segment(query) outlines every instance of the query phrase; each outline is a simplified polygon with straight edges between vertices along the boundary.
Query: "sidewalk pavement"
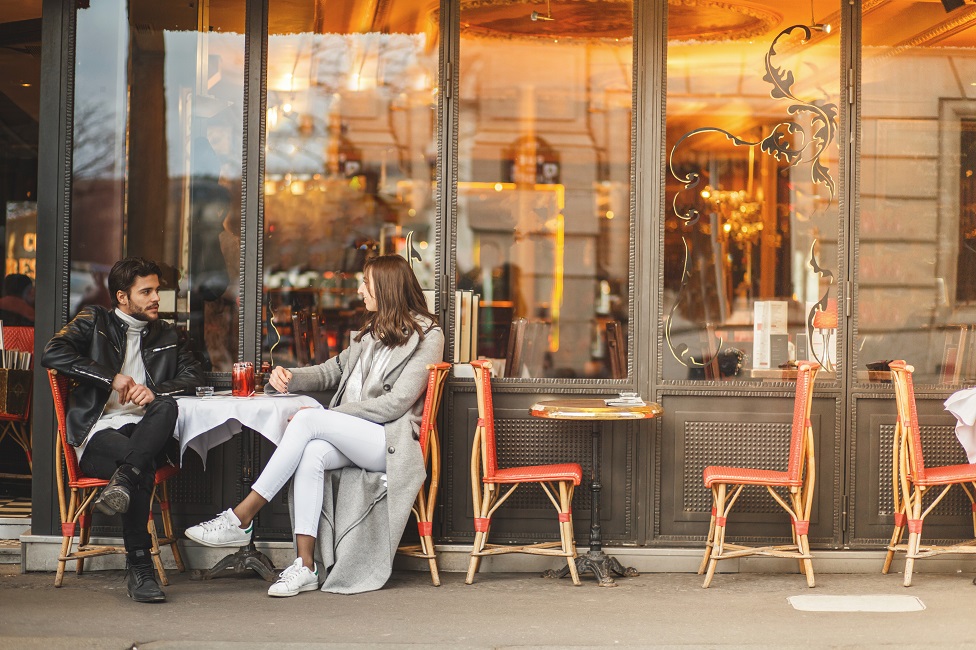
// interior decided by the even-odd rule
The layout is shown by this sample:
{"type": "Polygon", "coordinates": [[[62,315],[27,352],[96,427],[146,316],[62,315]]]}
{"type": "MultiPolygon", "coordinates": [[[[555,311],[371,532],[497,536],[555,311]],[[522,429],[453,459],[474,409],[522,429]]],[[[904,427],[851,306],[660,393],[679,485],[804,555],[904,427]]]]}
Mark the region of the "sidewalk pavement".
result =
{"type": "Polygon", "coordinates": [[[231,575],[205,582],[190,581],[188,575],[172,572],[165,605],[134,604],[126,597],[123,571],[66,574],[63,588],[54,589],[52,573],[20,574],[17,565],[0,565],[0,648],[157,650],[337,648],[608,648],[612,647],[699,648],[973,648],[975,590],[971,574],[916,574],[912,588],[901,587],[901,574],[817,574],[817,588],[808,590],[801,574],[718,574],[708,590],[701,589],[701,577],[693,574],[654,574],[618,579],[618,588],[599,588],[588,575],[581,586],[528,574],[480,574],[472,586],[463,585],[463,573],[442,573],[442,587],[432,587],[425,572],[396,571],[385,589],[352,597],[312,592],[281,600],[266,596],[267,583],[253,574],[231,575]],[[786,599],[799,595],[869,595],[915,596],[925,604],[924,611],[893,613],[795,611],[786,599]]]}

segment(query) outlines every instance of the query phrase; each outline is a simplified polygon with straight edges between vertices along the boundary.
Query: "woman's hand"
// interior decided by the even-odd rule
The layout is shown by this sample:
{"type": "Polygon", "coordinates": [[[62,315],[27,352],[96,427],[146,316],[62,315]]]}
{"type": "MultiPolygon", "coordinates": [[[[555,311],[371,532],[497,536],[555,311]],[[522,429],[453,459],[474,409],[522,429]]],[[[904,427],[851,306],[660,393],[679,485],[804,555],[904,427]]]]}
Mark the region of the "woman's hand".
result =
{"type": "Polygon", "coordinates": [[[281,393],[287,393],[289,383],[292,377],[292,372],[281,366],[275,366],[272,370],[268,381],[274,389],[281,393]]]}

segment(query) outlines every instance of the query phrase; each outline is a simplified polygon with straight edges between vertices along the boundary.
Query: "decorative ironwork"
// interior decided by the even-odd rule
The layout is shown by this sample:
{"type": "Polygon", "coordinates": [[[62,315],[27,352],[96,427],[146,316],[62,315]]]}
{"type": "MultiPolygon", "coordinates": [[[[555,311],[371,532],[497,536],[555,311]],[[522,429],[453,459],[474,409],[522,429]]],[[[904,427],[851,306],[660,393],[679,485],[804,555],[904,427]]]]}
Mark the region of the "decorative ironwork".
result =
{"type": "MultiPolygon", "coordinates": [[[[811,171],[810,179],[814,186],[822,186],[828,192],[828,203],[834,199],[836,184],[822,158],[836,137],[838,109],[836,105],[823,99],[803,100],[795,95],[793,89],[795,79],[793,71],[775,65],[774,60],[780,40],[799,30],[805,43],[812,37],[811,27],[799,24],[786,27],[774,38],[765,56],[765,73],[762,79],[771,85],[770,98],[792,101],[785,111],[792,116],[809,115],[810,126],[806,128],[795,120],[778,122],[762,139],[755,141],[748,140],[719,127],[709,126],[691,130],[679,138],[670,151],[668,164],[670,174],[684,186],[672,199],[672,210],[685,228],[697,225],[702,215],[693,205],[683,210],[679,207],[679,199],[685,193],[698,187],[701,182],[701,174],[697,172],[679,173],[675,163],[675,154],[685,141],[705,133],[719,133],[736,146],[758,147],[760,151],[794,168],[802,162],[809,162],[811,171]]],[[[674,357],[683,365],[701,367],[705,359],[697,359],[690,354],[686,344],[673,345],[670,334],[675,313],[685,296],[690,274],[690,250],[687,239],[683,234],[684,262],[680,286],[674,305],[669,312],[665,328],[666,342],[674,357]]],[[[815,311],[826,309],[829,288],[812,309],[807,320],[808,332],[812,332],[812,321],[815,311]]],[[[833,274],[819,266],[811,249],[810,265],[814,272],[832,279],[833,274]]],[[[724,342],[720,337],[716,353],[721,351],[724,342]]]]}

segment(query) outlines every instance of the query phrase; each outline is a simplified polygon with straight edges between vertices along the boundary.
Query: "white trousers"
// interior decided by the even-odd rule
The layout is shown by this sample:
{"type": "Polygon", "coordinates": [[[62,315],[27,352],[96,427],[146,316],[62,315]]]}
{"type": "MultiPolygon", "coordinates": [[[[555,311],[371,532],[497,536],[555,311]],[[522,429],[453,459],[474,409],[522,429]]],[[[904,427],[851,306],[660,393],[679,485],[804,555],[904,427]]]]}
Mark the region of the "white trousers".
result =
{"type": "Polygon", "coordinates": [[[327,409],[302,409],[295,415],[285,430],[282,440],[259,477],[251,488],[269,502],[290,478],[294,477],[294,494],[295,534],[316,536],[323,500],[324,472],[353,466],[374,472],[384,472],[386,468],[386,439],[383,425],[327,409]]]}

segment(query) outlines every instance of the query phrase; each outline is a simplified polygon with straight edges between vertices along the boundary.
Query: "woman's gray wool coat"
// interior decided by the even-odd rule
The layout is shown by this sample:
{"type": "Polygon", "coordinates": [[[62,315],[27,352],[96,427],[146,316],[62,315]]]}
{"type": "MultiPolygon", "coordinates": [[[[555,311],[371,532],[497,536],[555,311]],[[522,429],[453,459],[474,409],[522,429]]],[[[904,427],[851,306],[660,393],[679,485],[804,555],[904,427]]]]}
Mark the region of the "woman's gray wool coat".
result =
{"type": "Polygon", "coordinates": [[[359,360],[364,347],[353,337],[352,346],[326,362],[312,367],[292,369],[289,391],[299,392],[337,390],[328,408],[384,425],[387,448],[387,488],[383,485],[382,474],[368,472],[357,467],[326,472],[323,504],[316,542],[316,560],[321,576],[327,569],[328,573],[321,587],[322,591],[347,594],[380,589],[392,573],[393,560],[417,494],[427,475],[418,441],[427,379],[427,366],[443,359],[444,336],[441,329],[422,322],[426,331],[423,340],[415,331],[404,345],[394,349],[380,382],[374,382],[359,402],[340,404],[351,370],[359,360]]]}

